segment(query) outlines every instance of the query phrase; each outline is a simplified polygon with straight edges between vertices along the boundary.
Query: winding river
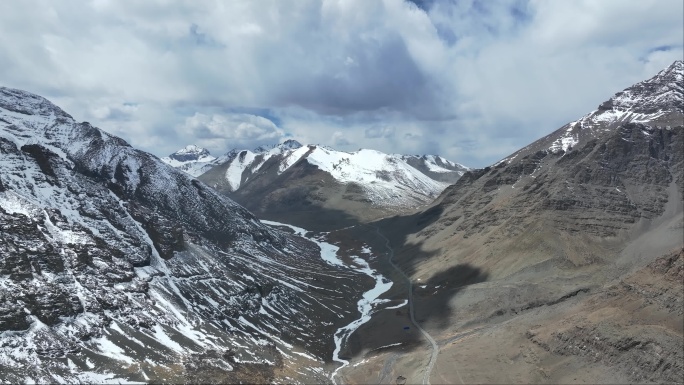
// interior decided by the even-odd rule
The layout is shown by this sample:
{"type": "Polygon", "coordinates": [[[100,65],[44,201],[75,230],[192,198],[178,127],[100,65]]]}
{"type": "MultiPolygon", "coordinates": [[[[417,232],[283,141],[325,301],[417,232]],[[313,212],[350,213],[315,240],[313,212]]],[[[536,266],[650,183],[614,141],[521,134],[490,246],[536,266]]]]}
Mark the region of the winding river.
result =
{"type": "Polygon", "coordinates": [[[302,228],[282,223],[272,221],[262,220],[261,222],[273,226],[283,226],[291,229],[298,235],[306,238],[317,244],[321,250],[321,258],[328,263],[332,265],[344,267],[367,275],[374,279],[375,283],[374,287],[364,293],[362,297],[357,303],[357,308],[360,314],[359,318],[344,326],[337,329],[334,336],[335,349],[333,353],[333,360],[342,364],[331,375],[331,380],[336,384],[335,378],[339,370],[350,364],[348,360],[343,359],[339,356],[342,348],[354,331],[371,319],[371,315],[375,305],[384,302],[378,298],[392,287],[392,282],[370,267],[368,263],[363,259],[357,256],[352,256],[353,264],[349,264],[340,259],[337,254],[339,247],[313,237],[306,237],[308,231],[302,228]]]}

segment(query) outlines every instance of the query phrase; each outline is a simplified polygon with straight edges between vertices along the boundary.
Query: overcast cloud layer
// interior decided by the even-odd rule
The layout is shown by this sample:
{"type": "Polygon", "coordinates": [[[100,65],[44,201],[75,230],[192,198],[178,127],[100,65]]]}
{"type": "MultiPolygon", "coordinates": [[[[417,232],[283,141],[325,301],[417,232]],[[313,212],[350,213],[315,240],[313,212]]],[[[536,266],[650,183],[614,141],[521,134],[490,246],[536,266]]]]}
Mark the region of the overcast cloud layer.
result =
{"type": "Polygon", "coordinates": [[[135,0],[35,1],[0,1],[0,85],[36,92],[58,104],[78,120],[85,120],[129,141],[133,145],[162,157],[192,142],[218,155],[234,148],[249,148],[293,138],[305,143],[320,143],[344,150],[371,148],[393,153],[437,153],[469,166],[485,166],[592,110],[616,92],[655,73],[683,56],[684,6],[682,0],[575,0],[571,1],[513,0],[323,0],[139,1],[135,0]]]}

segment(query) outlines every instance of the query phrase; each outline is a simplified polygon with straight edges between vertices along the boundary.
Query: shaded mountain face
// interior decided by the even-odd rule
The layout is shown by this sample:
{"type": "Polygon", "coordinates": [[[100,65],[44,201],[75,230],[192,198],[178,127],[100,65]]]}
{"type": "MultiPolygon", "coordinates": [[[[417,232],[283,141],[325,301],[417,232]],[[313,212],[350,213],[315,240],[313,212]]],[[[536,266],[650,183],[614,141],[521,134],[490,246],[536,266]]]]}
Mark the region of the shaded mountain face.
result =
{"type": "Polygon", "coordinates": [[[161,158],[162,161],[172,166],[181,170],[194,177],[198,176],[210,169],[214,165],[213,161],[217,159],[210,154],[208,150],[194,145],[189,145],[166,157],[161,158]]]}
{"type": "Polygon", "coordinates": [[[442,157],[435,155],[400,155],[400,158],[413,167],[417,169],[434,180],[451,184],[455,183],[469,168],[460,164],[448,160],[442,157]]]}
{"type": "Polygon", "coordinates": [[[292,139],[276,146],[259,148],[254,150],[234,150],[226,155],[225,161],[203,174],[199,179],[263,217],[320,229],[343,226],[417,208],[434,200],[452,180],[457,180],[466,168],[436,156],[416,157],[384,154],[378,151],[364,149],[350,153],[338,151],[318,145],[302,145],[292,139]]]}
{"type": "MultiPolygon", "coordinates": [[[[426,285],[416,293],[416,316],[435,337],[444,341],[471,331],[467,343],[446,344],[440,351],[440,359],[460,367],[464,382],[566,382],[635,381],[680,382],[684,366],[682,352],[682,301],[652,309],[659,316],[647,317],[649,301],[629,287],[632,274],[660,257],[679,253],[684,246],[684,96],[683,63],[679,60],[652,78],[617,93],[594,111],[540,139],[490,167],[466,172],[454,185],[448,187],[430,207],[414,215],[383,220],[378,223],[398,250],[396,254],[403,268],[426,285]],[[511,361],[505,376],[492,376],[491,369],[481,362],[511,361]],[[658,352],[661,362],[647,363],[638,358],[651,349],[658,352]],[[600,302],[577,304],[588,295],[600,302]],[[621,306],[632,306],[638,317],[621,306]],[[485,278],[472,281],[473,274],[485,278]],[[614,297],[602,293],[611,289],[614,297]]],[[[439,361],[432,378],[434,382],[460,383],[451,365],[440,367],[439,361]]],[[[676,289],[681,293],[681,281],[663,281],[668,290],[649,293],[659,302],[676,289]]]]}
{"type": "Polygon", "coordinates": [[[6,382],[66,382],[136,381],[260,383],[275,381],[324,382],[323,364],[334,348],[331,337],[340,323],[349,322],[360,282],[355,273],[324,263],[317,244],[263,225],[244,208],[149,154],[130,147],[125,141],[84,123],[76,123],[71,116],[38,95],[0,87],[0,305],[0,369],[6,382]]]}

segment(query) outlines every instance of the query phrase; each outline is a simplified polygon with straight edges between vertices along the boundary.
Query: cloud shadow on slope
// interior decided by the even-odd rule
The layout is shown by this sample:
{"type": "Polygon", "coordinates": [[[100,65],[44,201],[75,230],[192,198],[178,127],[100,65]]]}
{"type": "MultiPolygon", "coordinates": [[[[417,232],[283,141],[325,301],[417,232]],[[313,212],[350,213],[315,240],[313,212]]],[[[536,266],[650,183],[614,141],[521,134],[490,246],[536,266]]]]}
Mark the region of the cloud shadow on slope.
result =
{"type": "Polygon", "coordinates": [[[370,224],[377,227],[390,242],[390,246],[394,248],[396,265],[409,277],[413,277],[417,267],[429,261],[434,265],[433,274],[420,281],[414,281],[413,289],[414,299],[414,308],[416,319],[419,323],[426,322],[441,329],[447,328],[454,316],[454,309],[449,306],[449,301],[467,286],[487,281],[490,275],[478,267],[465,263],[441,267],[439,265],[441,249],[425,251],[423,242],[407,245],[408,236],[422,231],[443,219],[443,208],[440,204],[412,215],[387,218],[370,224]]]}
{"type": "MultiPolygon", "coordinates": [[[[408,286],[406,280],[388,261],[389,253],[385,246],[385,241],[376,231],[376,227],[388,239],[392,248],[402,249],[401,257],[395,259],[396,264],[406,275],[411,276],[416,272],[415,267],[427,261],[439,258],[440,251],[424,251],[421,243],[404,248],[409,234],[418,232],[441,219],[442,207],[436,206],[425,211],[411,215],[386,218],[370,224],[357,226],[337,234],[333,239],[348,246],[350,240],[356,239],[356,248],[360,247],[359,239],[368,243],[379,258],[374,266],[386,277],[394,282],[393,287],[380,298],[392,299],[389,303],[380,306],[369,322],[363,325],[351,335],[341,354],[343,358],[387,352],[403,352],[424,349],[426,340],[411,322],[407,305],[392,309],[385,309],[401,305],[408,295],[408,286]]],[[[456,264],[437,271],[425,281],[414,281],[413,290],[416,321],[422,325],[428,323],[434,328],[445,329],[450,325],[456,315],[454,309],[449,306],[450,300],[469,285],[486,281],[489,277],[487,273],[476,267],[468,264],[456,264]]]]}

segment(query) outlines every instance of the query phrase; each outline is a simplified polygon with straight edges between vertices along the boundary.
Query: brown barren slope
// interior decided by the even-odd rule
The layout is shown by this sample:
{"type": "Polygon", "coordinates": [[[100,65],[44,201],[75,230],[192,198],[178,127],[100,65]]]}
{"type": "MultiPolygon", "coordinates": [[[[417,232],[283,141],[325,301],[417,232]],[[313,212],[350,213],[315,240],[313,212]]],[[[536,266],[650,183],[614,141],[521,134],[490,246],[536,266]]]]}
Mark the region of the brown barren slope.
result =
{"type": "MultiPolygon", "coordinates": [[[[431,375],[431,383],[580,383],[683,382],[683,363],[681,250],[684,246],[684,217],[682,207],[684,187],[684,116],[682,79],[683,63],[677,62],[653,78],[622,91],[588,115],[535,142],[493,166],[467,173],[429,208],[412,216],[387,218],[376,223],[393,245],[400,267],[414,279],[417,319],[441,345],[438,361],[431,375]]],[[[347,381],[358,383],[416,380],[429,358],[429,350],[421,343],[370,352],[372,341],[366,350],[360,349],[354,363],[366,362],[342,371],[347,381]]],[[[385,334],[380,320],[375,332],[385,334]]],[[[406,294],[396,291],[394,298],[400,300],[406,294]]],[[[381,311],[377,320],[389,317],[381,311]]]]}

